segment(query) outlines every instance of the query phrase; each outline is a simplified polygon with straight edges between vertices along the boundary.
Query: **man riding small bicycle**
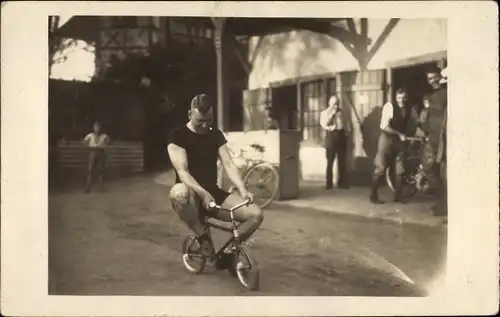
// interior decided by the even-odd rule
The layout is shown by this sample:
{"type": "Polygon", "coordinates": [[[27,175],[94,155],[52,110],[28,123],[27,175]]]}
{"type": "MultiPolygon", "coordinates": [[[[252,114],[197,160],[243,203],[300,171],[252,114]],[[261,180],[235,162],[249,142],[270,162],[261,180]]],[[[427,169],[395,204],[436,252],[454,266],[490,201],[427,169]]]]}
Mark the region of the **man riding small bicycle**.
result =
{"type": "Polygon", "coordinates": [[[234,163],[226,145],[227,141],[220,130],[211,128],[213,121],[213,108],[207,95],[201,94],[193,98],[188,112],[189,122],[173,131],[168,142],[167,150],[176,174],[176,183],[170,191],[170,198],[174,210],[178,215],[196,235],[202,253],[208,257],[214,256],[214,250],[205,221],[206,216],[227,222],[231,221],[230,215],[223,210],[228,209],[248,199],[250,203],[234,211],[234,217],[241,224],[238,230],[240,241],[245,241],[259,228],[263,220],[262,210],[253,201],[253,194],[246,189],[242,180],[238,169],[234,163]],[[217,159],[219,159],[227,174],[238,190],[231,193],[226,192],[217,186],[217,159]],[[212,204],[221,205],[224,209],[211,209],[212,204]]]}

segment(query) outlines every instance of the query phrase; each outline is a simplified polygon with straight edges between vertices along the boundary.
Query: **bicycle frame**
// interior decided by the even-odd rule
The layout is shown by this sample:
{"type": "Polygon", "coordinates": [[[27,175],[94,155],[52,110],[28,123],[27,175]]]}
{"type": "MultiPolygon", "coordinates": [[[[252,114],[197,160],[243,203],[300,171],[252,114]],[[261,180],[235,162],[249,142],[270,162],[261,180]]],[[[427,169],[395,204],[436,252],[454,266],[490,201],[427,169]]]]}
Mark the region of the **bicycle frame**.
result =
{"type": "MultiPolygon", "coordinates": [[[[229,212],[231,219],[231,225],[230,227],[222,225],[217,224],[210,221],[213,218],[209,217],[205,217],[208,226],[207,230],[210,230],[210,228],[214,228],[225,232],[232,233],[232,237],[225,242],[219,249],[215,254],[218,257],[231,243],[235,242],[240,243],[239,238],[239,234],[237,230],[240,226],[236,221],[234,217],[234,211],[240,208],[249,204],[250,200],[246,200],[241,203],[236,205],[229,209],[224,208],[213,203],[209,206],[213,209],[221,211],[225,211],[229,212]]],[[[210,233],[210,241],[211,239],[211,235],[210,233]]],[[[211,242],[213,246],[213,241],[211,241],[211,242]]]]}
{"type": "Polygon", "coordinates": [[[425,186],[422,182],[426,180],[426,176],[421,159],[423,150],[422,147],[428,142],[428,138],[414,137],[407,137],[406,142],[405,142],[408,147],[405,151],[411,151],[413,150],[409,147],[415,143],[419,143],[419,146],[418,151],[416,155],[420,157],[419,162],[419,164],[417,168],[415,181],[416,181],[415,185],[418,190],[419,191],[423,191],[423,190],[425,186]]]}

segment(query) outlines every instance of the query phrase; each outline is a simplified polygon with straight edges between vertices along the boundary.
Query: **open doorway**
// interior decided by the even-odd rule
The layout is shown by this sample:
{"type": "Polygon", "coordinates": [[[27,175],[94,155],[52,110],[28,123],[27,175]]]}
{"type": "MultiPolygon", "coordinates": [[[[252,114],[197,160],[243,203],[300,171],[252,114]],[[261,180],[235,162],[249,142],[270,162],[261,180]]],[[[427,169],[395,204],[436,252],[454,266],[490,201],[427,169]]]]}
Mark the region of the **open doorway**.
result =
{"type": "Polygon", "coordinates": [[[426,74],[426,70],[431,66],[436,65],[436,62],[431,62],[405,67],[392,68],[392,76],[394,88],[392,92],[392,100],[395,101],[395,93],[398,88],[406,88],[408,92],[408,101],[415,106],[416,106],[419,112],[423,107],[423,98],[430,88],[427,81],[426,74]]]}

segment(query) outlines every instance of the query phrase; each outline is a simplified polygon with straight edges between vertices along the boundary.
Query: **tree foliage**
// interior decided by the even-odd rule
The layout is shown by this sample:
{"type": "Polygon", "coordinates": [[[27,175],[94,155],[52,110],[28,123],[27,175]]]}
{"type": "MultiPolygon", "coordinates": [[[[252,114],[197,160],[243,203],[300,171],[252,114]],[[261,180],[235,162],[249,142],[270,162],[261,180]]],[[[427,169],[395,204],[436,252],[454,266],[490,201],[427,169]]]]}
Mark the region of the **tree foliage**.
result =
{"type": "Polygon", "coordinates": [[[91,45],[86,45],[82,47],[78,47],[78,40],[76,39],[65,38],[58,35],[57,31],[61,26],[61,16],[49,16],[48,49],[48,63],[49,77],[51,74],[53,65],[63,63],[67,60],[69,55],[76,49],[83,49],[91,52],[91,45]]]}

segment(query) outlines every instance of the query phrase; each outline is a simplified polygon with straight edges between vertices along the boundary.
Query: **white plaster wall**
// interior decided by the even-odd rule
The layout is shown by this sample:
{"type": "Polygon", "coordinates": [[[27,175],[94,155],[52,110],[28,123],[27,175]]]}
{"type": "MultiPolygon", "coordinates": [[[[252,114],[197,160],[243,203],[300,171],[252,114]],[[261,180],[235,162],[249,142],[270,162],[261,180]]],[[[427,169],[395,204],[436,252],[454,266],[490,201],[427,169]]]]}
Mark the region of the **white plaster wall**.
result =
{"type": "MultiPolygon", "coordinates": [[[[255,143],[263,145],[266,149],[262,159],[274,163],[279,164],[279,132],[276,130],[270,130],[266,131],[231,132],[225,134],[228,143],[228,147],[238,154],[241,148],[246,149],[246,157],[260,158],[259,153],[253,153],[249,146],[250,144],[255,143]]],[[[325,177],[326,161],[325,150],[323,147],[311,146],[301,146],[299,153],[300,161],[300,169],[303,180],[316,180],[323,181],[325,177]]],[[[236,165],[243,171],[245,164],[245,159],[235,158],[236,165]]],[[[335,173],[336,167],[336,163],[334,166],[334,182],[336,185],[336,177],[335,173]]]]}
{"type": "Polygon", "coordinates": [[[265,151],[262,156],[263,159],[272,163],[279,163],[279,130],[268,130],[266,131],[231,132],[226,133],[225,136],[228,142],[227,146],[237,154],[239,154],[239,149],[244,149],[246,157],[257,159],[261,158],[260,154],[253,151],[249,146],[254,143],[264,147],[265,151]]]}
{"type": "MultiPolygon", "coordinates": [[[[270,82],[279,81],[296,77],[316,75],[324,73],[348,71],[359,69],[358,62],[344,46],[339,41],[328,36],[308,31],[301,30],[265,36],[262,40],[261,45],[256,49],[259,38],[255,37],[251,38],[249,59],[253,61],[251,73],[249,77],[249,89],[268,87],[270,82]]],[[[368,69],[377,69],[386,68],[386,62],[446,50],[447,46],[447,19],[401,19],[392,31],[378,51],[368,64],[368,69]]],[[[368,19],[368,35],[372,40],[372,47],[390,19],[368,19]]],[[[357,27],[359,33],[359,19],[355,19],[358,23],[357,27]]]]}

